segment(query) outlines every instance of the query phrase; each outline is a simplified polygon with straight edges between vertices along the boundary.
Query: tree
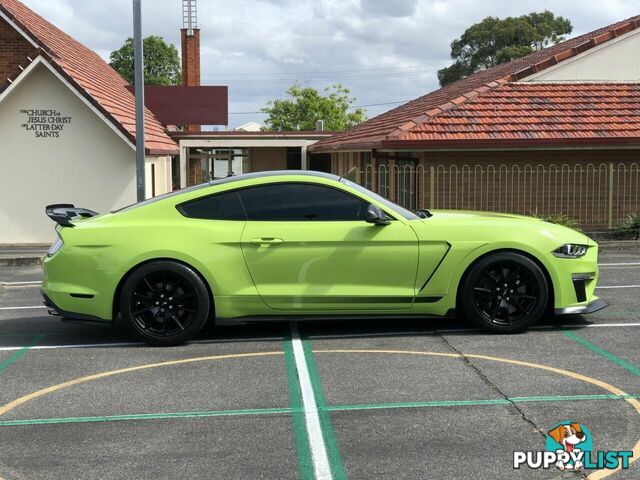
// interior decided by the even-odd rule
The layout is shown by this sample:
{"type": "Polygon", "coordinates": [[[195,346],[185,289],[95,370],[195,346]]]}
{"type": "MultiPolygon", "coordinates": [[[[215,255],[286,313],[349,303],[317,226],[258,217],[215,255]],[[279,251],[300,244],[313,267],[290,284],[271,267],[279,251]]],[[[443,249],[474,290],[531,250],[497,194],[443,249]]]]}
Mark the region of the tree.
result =
{"type": "MultiPolygon", "coordinates": [[[[143,39],[143,50],[145,85],[177,85],[182,82],[181,71],[181,64],[177,49],[174,45],[166,43],[161,36],[150,36],[143,39]]],[[[134,84],[134,43],[132,38],[128,38],[122,47],[110,53],[110,65],[124,77],[129,83],[134,84]]]]}
{"type": "Polygon", "coordinates": [[[268,114],[265,124],[267,130],[283,131],[287,130],[298,131],[308,131],[315,130],[317,121],[324,120],[324,129],[332,131],[342,131],[364,121],[367,113],[361,108],[353,109],[352,105],[357,98],[350,96],[350,90],[339,84],[326,88],[324,96],[315,89],[310,87],[303,87],[296,83],[286,91],[290,98],[270,100],[261,111],[268,114]]]}
{"type": "Polygon", "coordinates": [[[451,45],[451,58],[455,61],[452,65],[438,71],[438,78],[442,87],[446,85],[480,70],[495,66],[529,54],[533,52],[564,40],[566,34],[570,34],[573,28],[569,20],[545,10],[544,12],[535,12],[517,17],[508,17],[504,19],[493,17],[488,17],[468,28],[461,37],[453,41],[451,45]]]}

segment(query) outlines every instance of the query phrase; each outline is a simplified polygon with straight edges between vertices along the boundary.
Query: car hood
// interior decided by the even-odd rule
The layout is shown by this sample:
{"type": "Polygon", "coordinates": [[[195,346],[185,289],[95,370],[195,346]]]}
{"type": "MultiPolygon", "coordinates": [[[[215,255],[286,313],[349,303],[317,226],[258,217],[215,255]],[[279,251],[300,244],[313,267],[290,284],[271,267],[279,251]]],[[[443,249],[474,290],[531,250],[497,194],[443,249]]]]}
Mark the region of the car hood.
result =
{"type": "Polygon", "coordinates": [[[422,220],[420,230],[433,232],[433,226],[437,226],[447,231],[453,231],[467,238],[482,239],[489,241],[497,241],[501,239],[514,236],[524,240],[530,236],[542,237],[553,243],[574,243],[595,246],[595,242],[581,232],[570,228],[544,221],[535,217],[508,213],[487,212],[481,211],[446,210],[431,210],[433,216],[422,220]]]}

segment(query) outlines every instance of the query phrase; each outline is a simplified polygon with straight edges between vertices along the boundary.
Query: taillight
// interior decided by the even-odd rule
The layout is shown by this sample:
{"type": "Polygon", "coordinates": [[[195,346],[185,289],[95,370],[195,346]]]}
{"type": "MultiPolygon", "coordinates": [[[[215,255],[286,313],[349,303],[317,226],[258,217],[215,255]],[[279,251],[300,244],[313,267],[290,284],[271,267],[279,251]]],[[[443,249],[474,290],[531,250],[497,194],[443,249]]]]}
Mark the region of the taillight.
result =
{"type": "Polygon", "coordinates": [[[56,240],[52,245],[47,252],[47,256],[50,257],[54,256],[62,247],[63,245],[63,241],[59,234],[56,240]]]}

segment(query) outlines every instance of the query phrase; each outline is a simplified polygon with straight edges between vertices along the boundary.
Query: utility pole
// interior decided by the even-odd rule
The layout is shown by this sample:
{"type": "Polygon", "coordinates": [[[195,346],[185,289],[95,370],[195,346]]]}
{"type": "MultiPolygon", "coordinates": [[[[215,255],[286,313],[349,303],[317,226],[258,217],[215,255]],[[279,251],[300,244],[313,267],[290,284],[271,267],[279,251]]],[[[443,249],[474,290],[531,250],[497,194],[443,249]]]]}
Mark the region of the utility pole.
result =
{"type": "Polygon", "coordinates": [[[134,76],[135,90],[136,132],[136,173],[137,201],[141,201],[145,199],[145,161],[144,96],[144,74],[143,45],[141,27],[141,0],[133,0],[133,19],[134,41],[134,59],[135,72],[134,76]]]}

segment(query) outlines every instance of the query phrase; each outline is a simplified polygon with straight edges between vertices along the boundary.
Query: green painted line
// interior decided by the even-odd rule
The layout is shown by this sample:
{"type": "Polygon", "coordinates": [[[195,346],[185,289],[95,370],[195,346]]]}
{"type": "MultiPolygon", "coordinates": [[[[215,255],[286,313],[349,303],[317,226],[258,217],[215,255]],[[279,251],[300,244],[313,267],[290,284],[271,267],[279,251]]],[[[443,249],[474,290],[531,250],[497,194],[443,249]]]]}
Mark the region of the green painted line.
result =
{"type": "Polygon", "coordinates": [[[317,370],[315,360],[310,343],[305,337],[301,338],[310,379],[312,385],[322,432],[326,447],[330,465],[331,473],[334,480],[346,480],[347,476],[340,453],[338,443],[333,428],[327,404],[317,370]]]}
{"type": "MultiPolygon", "coordinates": [[[[303,410],[299,395],[292,403],[292,408],[241,409],[237,410],[203,411],[168,413],[131,414],[105,416],[71,417],[36,419],[21,419],[0,421],[0,427],[76,423],[106,422],[136,420],[150,420],[184,418],[197,418],[231,416],[260,415],[289,414],[299,419],[293,421],[302,472],[301,477],[313,479],[313,471],[303,410]]],[[[451,400],[437,401],[387,403],[373,404],[324,406],[322,412],[412,408],[463,406],[498,405],[525,402],[593,401],[614,400],[622,400],[630,398],[640,399],[640,394],[632,395],[598,394],[586,395],[551,396],[511,397],[507,399],[451,400]]],[[[294,384],[298,384],[294,377],[294,384]]]]}
{"type": "Polygon", "coordinates": [[[301,480],[314,480],[314,470],[306,425],[306,421],[302,403],[302,398],[291,340],[290,339],[283,342],[285,364],[287,376],[290,406],[296,447],[297,456],[301,480]]]}
{"type": "Polygon", "coordinates": [[[106,422],[138,420],[152,420],[182,418],[194,418],[228,416],[263,415],[286,414],[291,414],[291,408],[268,408],[266,409],[254,409],[211,411],[187,412],[165,413],[137,414],[102,416],[77,417],[36,419],[25,419],[1,421],[0,427],[15,426],[56,424],[106,422]]]}
{"type": "Polygon", "coordinates": [[[640,368],[629,362],[614,355],[601,347],[590,342],[582,337],[571,331],[561,328],[562,333],[567,337],[573,340],[594,352],[606,358],[632,373],[640,377],[640,368]]]}
{"type": "Polygon", "coordinates": [[[370,404],[340,405],[332,405],[324,408],[328,411],[350,411],[367,410],[390,409],[413,408],[438,407],[472,406],[491,405],[504,405],[512,403],[535,402],[589,401],[597,400],[622,400],[628,398],[640,398],[640,395],[632,395],[596,394],[594,395],[547,396],[517,397],[512,397],[500,399],[456,400],[431,401],[421,402],[409,402],[370,404]]]}
{"type": "Polygon", "coordinates": [[[0,365],[0,373],[18,360],[28,352],[28,351],[45,337],[45,335],[36,335],[28,344],[17,350],[8,358],[3,361],[0,365]]]}

